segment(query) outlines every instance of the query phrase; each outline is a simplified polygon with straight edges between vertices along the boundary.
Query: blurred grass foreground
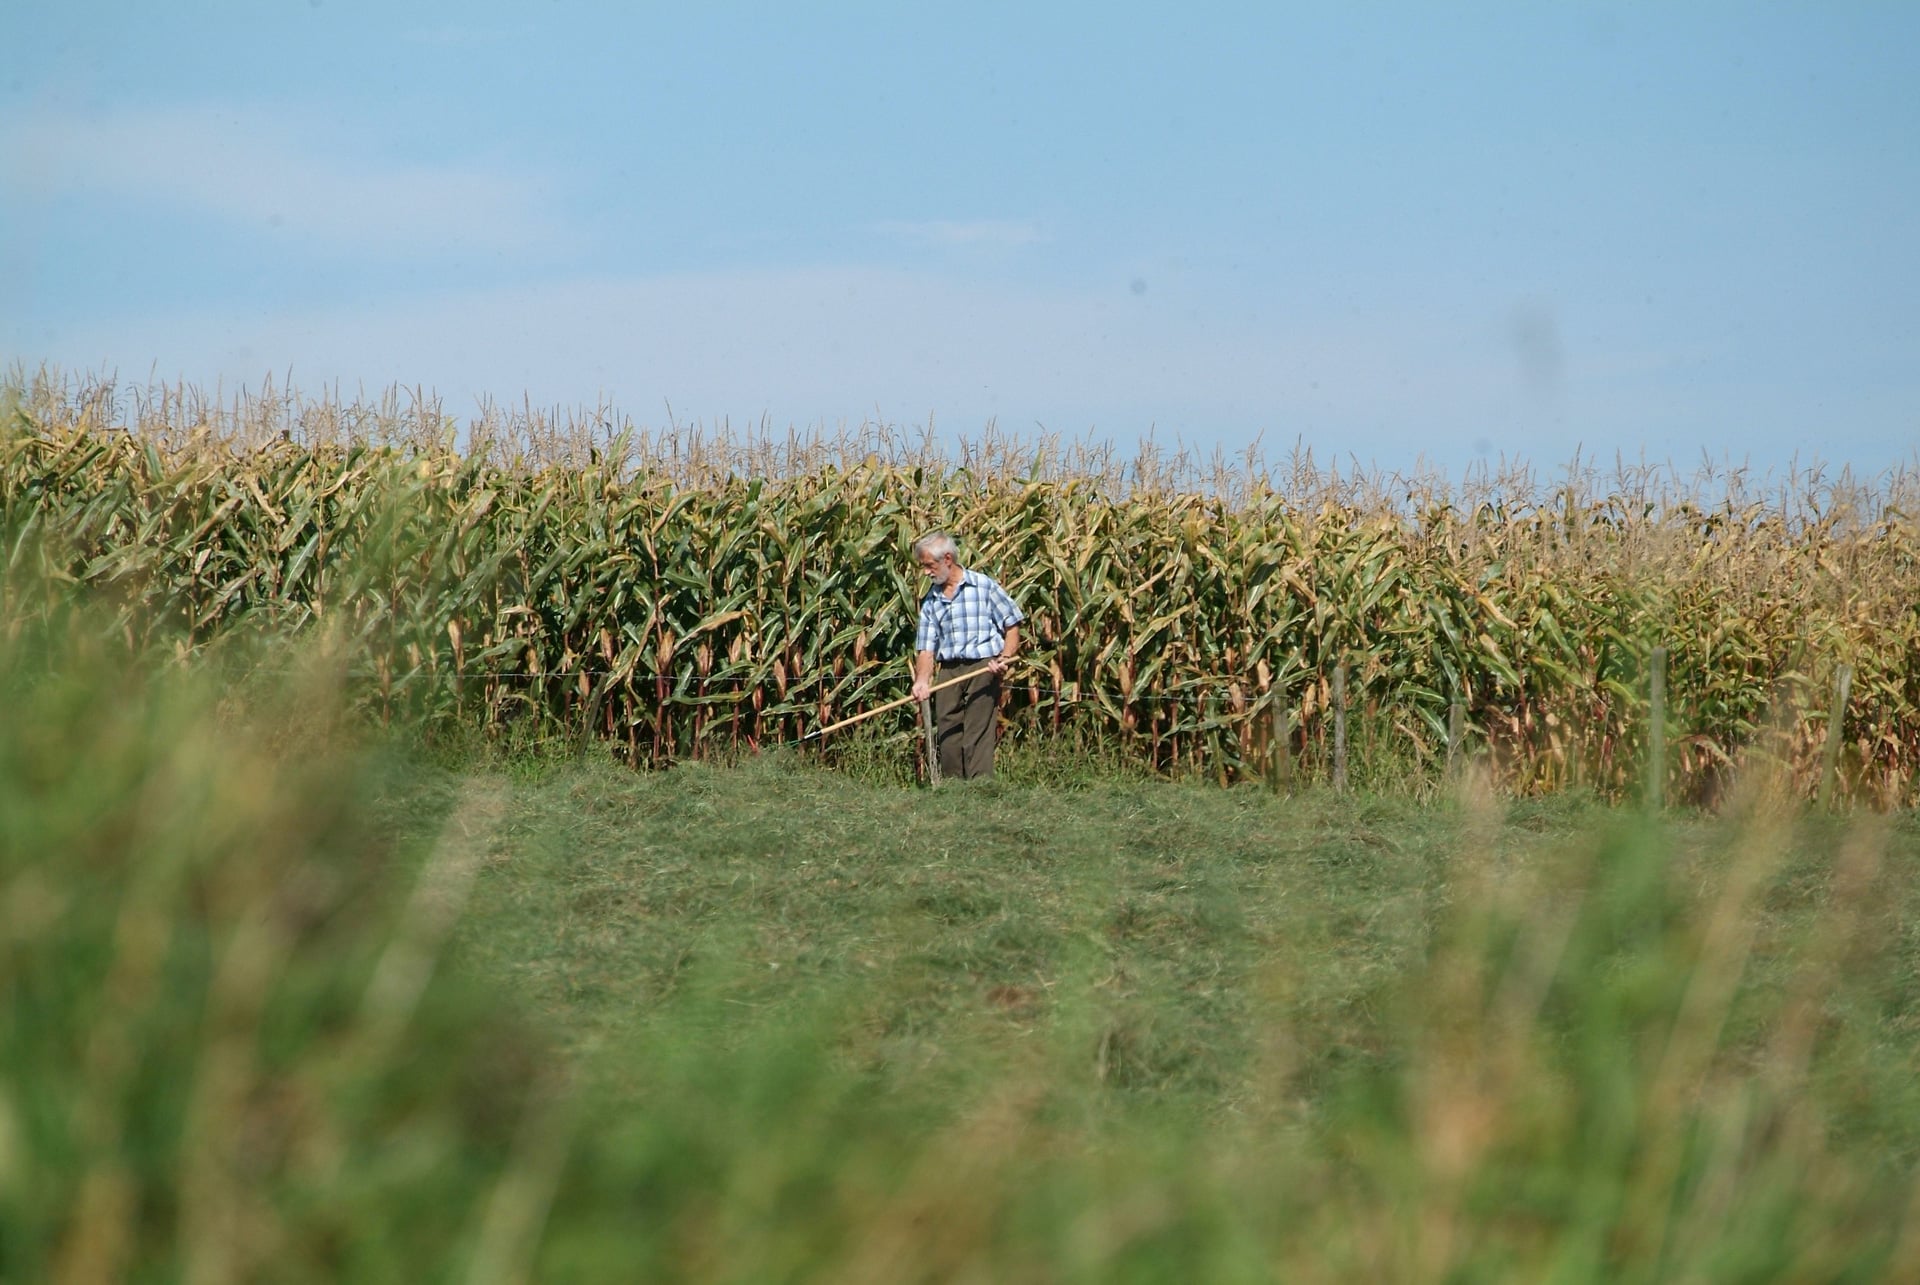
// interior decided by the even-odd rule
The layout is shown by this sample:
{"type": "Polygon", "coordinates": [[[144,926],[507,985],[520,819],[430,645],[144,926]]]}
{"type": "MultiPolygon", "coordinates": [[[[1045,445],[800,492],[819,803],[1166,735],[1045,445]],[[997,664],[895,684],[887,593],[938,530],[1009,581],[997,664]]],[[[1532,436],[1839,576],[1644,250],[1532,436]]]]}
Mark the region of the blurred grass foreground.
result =
{"type": "Polygon", "coordinates": [[[213,661],[131,654],[85,616],[44,612],[0,640],[0,1272],[5,1281],[1919,1280],[1920,829],[1909,814],[1842,820],[1807,813],[1754,769],[1718,816],[1628,814],[1575,794],[1504,800],[1473,778],[1440,802],[1228,789],[1121,775],[929,792],[781,756],[636,774],[606,751],[455,760],[342,719],[335,665],[296,654],[227,682],[213,661]]]}

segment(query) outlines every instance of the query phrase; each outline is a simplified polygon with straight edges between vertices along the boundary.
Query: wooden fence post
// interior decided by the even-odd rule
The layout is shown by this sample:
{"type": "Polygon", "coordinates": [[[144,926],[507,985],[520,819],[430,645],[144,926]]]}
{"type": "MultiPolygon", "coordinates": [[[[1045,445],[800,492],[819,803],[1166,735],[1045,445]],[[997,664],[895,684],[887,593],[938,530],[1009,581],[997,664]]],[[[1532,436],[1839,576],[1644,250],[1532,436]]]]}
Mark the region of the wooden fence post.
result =
{"type": "Polygon", "coordinates": [[[1347,788],[1347,713],[1346,690],[1347,666],[1346,658],[1342,657],[1336,664],[1333,675],[1332,698],[1334,721],[1334,742],[1332,772],[1332,784],[1336,791],[1344,792],[1347,788]]]}
{"type": "Polygon", "coordinates": [[[1666,721],[1666,678],[1667,648],[1663,646],[1653,648],[1650,659],[1650,721],[1646,792],[1648,806],[1655,812],[1663,808],[1666,767],[1665,727],[1666,721]]]}
{"type": "Polygon", "coordinates": [[[1292,792],[1292,758],[1291,751],[1292,713],[1276,689],[1270,715],[1269,783],[1273,792],[1292,792]]]}
{"type": "Polygon", "coordinates": [[[1460,771],[1464,736],[1464,703],[1457,697],[1450,702],[1448,724],[1448,736],[1446,766],[1447,775],[1450,779],[1456,777],[1460,771]]]}
{"type": "Polygon", "coordinates": [[[1844,722],[1853,672],[1852,666],[1844,664],[1838,668],[1833,701],[1830,709],[1823,752],[1823,765],[1817,806],[1823,811],[1829,808],[1836,784],[1839,755],[1844,739],[1844,722]]]}

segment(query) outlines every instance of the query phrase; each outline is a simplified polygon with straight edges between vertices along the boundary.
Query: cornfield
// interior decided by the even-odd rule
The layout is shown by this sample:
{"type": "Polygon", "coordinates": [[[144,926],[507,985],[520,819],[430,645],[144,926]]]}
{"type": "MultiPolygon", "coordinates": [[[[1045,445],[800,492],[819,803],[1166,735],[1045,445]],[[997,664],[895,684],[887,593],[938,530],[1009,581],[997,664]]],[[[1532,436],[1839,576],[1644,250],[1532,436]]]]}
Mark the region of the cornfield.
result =
{"type": "MultiPolygon", "coordinates": [[[[1454,482],[1323,469],[1301,450],[1275,468],[1256,456],[1204,462],[1147,445],[1130,461],[1099,445],[984,436],[950,451],[928,435],[883,427],[789,436],[676,426],[645,433],[606,408],[564,415],[489,405],[463,426],[422,393],[352,403],[268,392],[222,402],[191,390],[13,372],[0,389],[0,620],[15,634],[78,595],[105,606],[130,647],[194,655],[252,638],[317,637],[341,650],[366,705],[380,714],[505,729],[520,723],[613,740],[638,765],[781,743],[905,691],[920,582],[907,551],[930,528],[958,532],[964,560],[1001,578],[1028,612],[1029,665],[1012,678],[1004,708],[1011,737],[1076,737],[1120,747],[1162,771],[1242,779],[1290,765],[1306,778],[1329,773],[1336,714],[1350,714],[1364,771],[1421,779],[1472,752],[1515,791],[1584,787],[1615,798],[1641,789],[1651,746],[1668,747],[1655,773],[1667,797],[1709,802],[1744,755],[1771,755],[1808,794],[1831,768],[1839,797],[1882,806],[1912,803],[1920,756],[1920,475],[1903,471],[1868,481],[1809,470],[1758,488],[1737,470],[1684,479],[1668,469],[1571,465],[1554,483],[1517,469],[1454,482]],[[1654,728],[1649,693],[1655,649],[1666,655],[1664,725],[1654,728]]],[[[906,711],[889,731],[905,745],[914,733],[906,711]]]]}

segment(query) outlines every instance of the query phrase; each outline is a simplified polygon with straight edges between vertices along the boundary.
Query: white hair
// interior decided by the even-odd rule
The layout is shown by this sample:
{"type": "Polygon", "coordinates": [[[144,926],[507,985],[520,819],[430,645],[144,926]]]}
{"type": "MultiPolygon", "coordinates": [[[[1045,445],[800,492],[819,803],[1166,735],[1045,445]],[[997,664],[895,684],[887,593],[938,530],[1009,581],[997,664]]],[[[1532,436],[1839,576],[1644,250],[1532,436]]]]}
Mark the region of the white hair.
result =
{"type": "Polygon", "coordinates": [[[937,559],[955,554],[956,546],[952,536],[944,532],[935,531],[924,535],[915,541],[912,549],[913,555],[916,559],[924,555],[937,559]]]}

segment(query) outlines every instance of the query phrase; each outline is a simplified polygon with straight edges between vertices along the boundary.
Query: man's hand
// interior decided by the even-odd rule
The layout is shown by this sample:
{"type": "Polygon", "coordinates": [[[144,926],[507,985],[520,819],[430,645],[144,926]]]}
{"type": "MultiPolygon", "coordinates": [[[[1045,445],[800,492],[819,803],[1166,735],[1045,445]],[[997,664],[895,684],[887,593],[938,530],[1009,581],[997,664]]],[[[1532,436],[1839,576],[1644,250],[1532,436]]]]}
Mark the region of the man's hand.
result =
{"type": "Polygon", "coordinates": [[[991,658],[988,662],[988,667],[994,674],[999,675],[1006,673],[1012,666],[1014,662],[1014,657],[1003,654],[991,658]]]}
{"type": "Polygon", "coordinates": [[[912,685],[911,694],[916,701],[924,701],[929,698],[931,686],[930,680],[925,678],[917,678],[912,685]]]}

